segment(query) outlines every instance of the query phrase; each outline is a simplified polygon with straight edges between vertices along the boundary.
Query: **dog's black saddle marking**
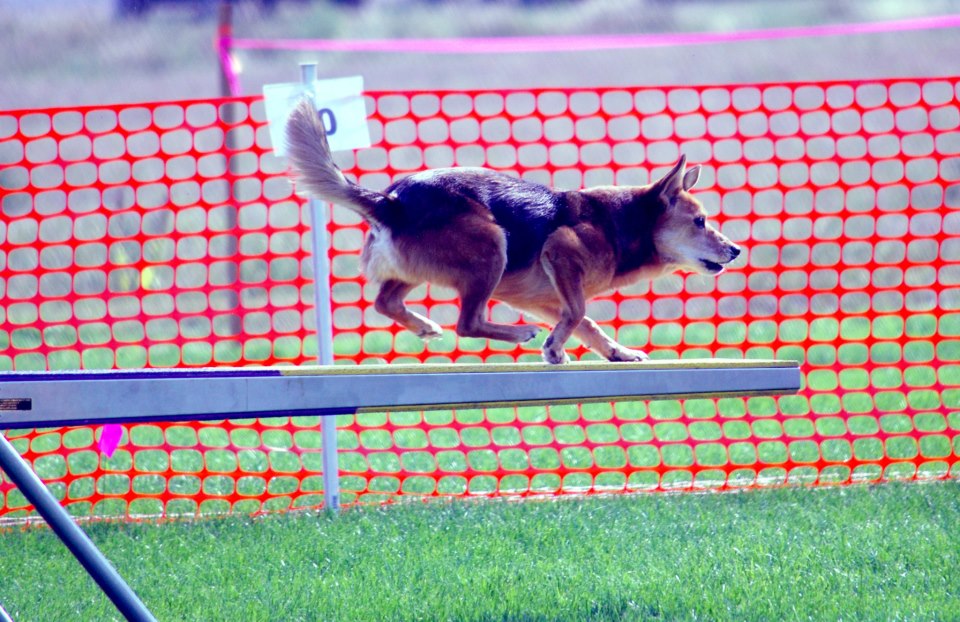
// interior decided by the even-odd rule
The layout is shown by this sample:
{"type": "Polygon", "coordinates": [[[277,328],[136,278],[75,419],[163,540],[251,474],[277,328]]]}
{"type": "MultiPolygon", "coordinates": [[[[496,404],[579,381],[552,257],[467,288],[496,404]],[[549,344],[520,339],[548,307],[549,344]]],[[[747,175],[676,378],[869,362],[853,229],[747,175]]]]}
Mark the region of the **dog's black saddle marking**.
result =
{"type": "Polygon", "coordinates": [[[563,194],[543,185],[487,169],[477,168],[458,168],[454,169],[436,169],[413,175],[398,181],[384,191],[392,200],[383,219],[385,226],[399,233],[443,227],[453,217],[475,209],[471,202],[478,203],[489,209],[498,225],[504,229],[507,242],[507,272],[527,268],[535,262],[548,236],[566,221],[563,194]]]}

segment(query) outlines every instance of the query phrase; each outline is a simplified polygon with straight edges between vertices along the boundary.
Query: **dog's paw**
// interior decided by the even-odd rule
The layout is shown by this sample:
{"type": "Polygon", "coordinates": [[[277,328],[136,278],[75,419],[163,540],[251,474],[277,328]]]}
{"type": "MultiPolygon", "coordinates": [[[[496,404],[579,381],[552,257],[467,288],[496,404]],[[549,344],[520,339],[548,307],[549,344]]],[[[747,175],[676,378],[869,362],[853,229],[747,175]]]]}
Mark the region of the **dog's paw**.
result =
{"type": "Polygon", "coordinates": [[[425,341],[440,338],[443,333],[443,329],[437,324],[429,320],[424,320],[423,324],[416,334],[421,339],[425,341]]]}
{"type": "Polygon", "coordinates": [[[610,362],[637,362],[649,360],[649,356],[644,351],[631,349],[621,346],[617,346],[612,350],[611,354],[607,357],[610,362]]]}
{"type": "Polygon", "coordinates": [[[565,364],[570,362],[570,359],[566,352],[562,350],[557,351],[544,348],[542,351],[542,355],[545,362],[552,364],[565,364]]]}
{"type": "Polygon", "coordinates": [[[516,343],[523,343],[531,340],[540,332],[541,328],[534,325],[519,325],[510,327],[513,333],[513,337],[512,341],[516,343]]]}
{"type": "Polygon", "coordinates": [[[556,345],[552,337],[548,337],[542,349],[542,355],[545,362],[552,364],[565,364],[569,362],[570,358],[561,345],[556,345]]]}

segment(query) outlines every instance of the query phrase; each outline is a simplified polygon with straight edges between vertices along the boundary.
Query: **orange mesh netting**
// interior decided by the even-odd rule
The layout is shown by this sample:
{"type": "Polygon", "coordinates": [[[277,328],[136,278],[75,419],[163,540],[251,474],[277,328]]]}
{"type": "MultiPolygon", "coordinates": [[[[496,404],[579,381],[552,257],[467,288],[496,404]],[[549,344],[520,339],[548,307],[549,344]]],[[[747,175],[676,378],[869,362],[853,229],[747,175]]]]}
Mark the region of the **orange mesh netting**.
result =
{"type": "MultiPolygon", "coordinates": [[[[588,313],[622,342],[660,357],[792,358],[804,362],[806,385],[799,396],[340,416],[341,480],[346,503],[390,500],[402,496],[530,495],[676,489],[714,489],[956,477],[960,464],[960,78],[846,83],[505,91],[369,93],[367,97],[374,148],[337,156],[346,172],[374,189],[413,171],[442,166],[485,165],[562,187],[646,183],[673,164],[681,152],[705,167],[697,194],[726,234],[747,249],[735,268],[717,278],[678,275],[610,294],[592,303],[588,313]]],[[[270,146],[260,98],[0,113],[0,366],[7,369],[302,364],[316,359],[308,230],[303,209],[270,146]]],[[[8,432],[14,443],[75,514],[123,516],[265,511],[321,504],[318,418],[307,417],[225,422],[134,425],[110,459],[97,454],[94,427],[8,432]]],[[[354,214],[336,208],[331,223],[335,355],[342,364],[378,362],[457,362],[538,360],[541,339],[522,346],[456,338],[452,332],[426,345],[373,311],[374,290],[357,275],[363,226],[354,214]]],[[[449,329],[458,309],[452,291],[424,286],[409,297],[415,306],[449,329]]],[[[20,494],[3,479],[0,517],[17,518],[29,510],[20,494]]],[[[519,318],[505,305],[491,304],[490,314],[501,322],[519,318]]]]}

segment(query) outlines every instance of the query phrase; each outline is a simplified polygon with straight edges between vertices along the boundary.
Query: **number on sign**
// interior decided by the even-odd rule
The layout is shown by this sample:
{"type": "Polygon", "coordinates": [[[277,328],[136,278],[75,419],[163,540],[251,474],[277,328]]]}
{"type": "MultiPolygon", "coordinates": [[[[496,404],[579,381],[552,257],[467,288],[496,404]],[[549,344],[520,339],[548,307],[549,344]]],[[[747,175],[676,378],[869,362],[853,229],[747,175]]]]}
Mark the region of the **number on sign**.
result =
{"type": "Polygon", "coordinates": [[[323,108],[318,111],[318,115],[328,135],[335,135],[337,128],[336,118],[332,110],[328,108],[323,108]]]}

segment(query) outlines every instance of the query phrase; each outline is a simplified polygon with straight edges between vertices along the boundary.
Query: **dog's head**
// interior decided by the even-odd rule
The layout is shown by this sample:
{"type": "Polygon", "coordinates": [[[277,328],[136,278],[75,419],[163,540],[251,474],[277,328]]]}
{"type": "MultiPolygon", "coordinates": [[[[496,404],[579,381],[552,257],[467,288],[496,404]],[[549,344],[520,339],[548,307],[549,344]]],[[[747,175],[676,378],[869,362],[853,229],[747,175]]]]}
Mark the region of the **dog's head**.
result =
{"type": "Polygon", "coordinates": [[[698,181],[701,169],[698,164],[687,169],[685,156],[681,156],[679,162],[662,178],[646,188],[648,200],[653,197],[660,212],[653,234],[654,245],[661,262],[702,274],[715,275],[723,271],[724,267],[739,256],[741,249],[708,222],[707,212],[697,199],[688,192],[698,181]]]}

